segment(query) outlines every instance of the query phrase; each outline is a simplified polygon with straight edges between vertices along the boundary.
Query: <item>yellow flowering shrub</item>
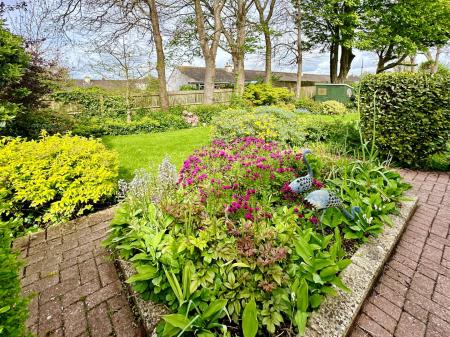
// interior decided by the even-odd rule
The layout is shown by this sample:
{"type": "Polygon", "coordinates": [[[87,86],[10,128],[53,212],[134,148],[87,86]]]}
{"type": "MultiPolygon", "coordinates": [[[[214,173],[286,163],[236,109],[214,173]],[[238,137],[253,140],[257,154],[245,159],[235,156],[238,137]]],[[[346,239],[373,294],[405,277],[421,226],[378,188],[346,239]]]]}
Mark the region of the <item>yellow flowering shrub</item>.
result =
{"type": "Polygon", "coordinates": [[[62,136],[58,135],[50,136],[43,134],[39,140],[27,141],[19,138],[4,140],[0,143],[0,215],[3,219],[14,218],[23,218],[25,226],[48,224],[62,222],[92,209],[95,204],[104,203],[115,194],[118,174],[118,160],[115,153],[107,149],[100,141],[69,135],[62,136]]]}
{"type": "Polygon", "coordinates": [[[299,133],[296,126],[299,117],[291,111],[278,107],[260,107],[251,110],[237,109],[229,109],[215,116],[212,121],[213,129],[213,137],[216,138],[228,140],[235,138],[250,136],[270,141],[277,141],[287,143],[293,145],[301,145],[304,140],[303,134],[299,133]]]}

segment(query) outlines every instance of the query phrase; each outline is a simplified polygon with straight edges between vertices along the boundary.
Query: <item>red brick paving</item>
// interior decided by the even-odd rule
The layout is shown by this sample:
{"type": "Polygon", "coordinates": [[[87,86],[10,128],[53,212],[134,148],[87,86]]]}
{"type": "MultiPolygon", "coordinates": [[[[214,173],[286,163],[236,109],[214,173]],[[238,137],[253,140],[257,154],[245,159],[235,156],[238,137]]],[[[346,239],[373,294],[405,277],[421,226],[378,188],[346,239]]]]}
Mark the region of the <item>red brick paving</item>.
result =
{"type": "Polygon", "coordinates": [[[419,197],[418,209],[407,225],[406,229],[371,294],[363,305],[359,316],[353,329],[349,332],[348,336],[353,337],[371,336],[376,337],[425,337],[450,337],[450,175],[445,173],[433,173],[402,170],[403,177],[413,185],[413,193],[419,197]]]}
{"type": "Polygon", "coordinates": [[[30,315],[26,325],[38,336],[93,337],[131,337],[139,335],[128,301],[122,292],[121,283],[106,250],[99,243],[105,238],[109,223],[113,215],[113,210],[109,209],[62,225],[53,227],[31,236],[20,238],[14,242],[14,247],[19,250],[26,264],[21,272],[21,281],[24,294],[35,294],[29,306],[30,315]]]}

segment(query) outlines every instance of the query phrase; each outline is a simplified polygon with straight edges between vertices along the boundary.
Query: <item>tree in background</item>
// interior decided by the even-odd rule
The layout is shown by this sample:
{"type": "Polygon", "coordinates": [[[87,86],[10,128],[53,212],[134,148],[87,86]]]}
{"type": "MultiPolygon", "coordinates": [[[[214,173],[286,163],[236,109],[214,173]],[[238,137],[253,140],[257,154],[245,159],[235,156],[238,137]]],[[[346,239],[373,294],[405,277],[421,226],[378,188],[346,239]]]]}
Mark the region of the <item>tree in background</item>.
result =
{"type": "Polygon", "coordinates": [[[114,39],[108,36],[102,35],[97,39],[92,42],[91,52],[97,55],[96,61],[91,63],[91,68],[103,78],[123,78],[125,81],[125,100],[127,108],[127,122],[131,122],[132,118],[131,99],[132,85],[134,80],[146,78],[150,79],[150,64],[146,49],[141,48],[140,40],[142,36],[130,34],[122,35],[114,39]]]}
{"type": "Polygon", "coordinates": [[[274,14],[276,8],[277,0],[254,0],[256,10],[257,10],[259,21],[259,29],[261,30],[264,37],[265,55],[265,73],[264,82],[270,85],[272,78],[272,52],[273,54],[272,39],[273,31],[271,27],[274,14]]]}
{"type": "Polygon", "coordinates": [[[235,82],[235,93],[240,96],[243,94],[245,82],[245,55],[249,52],[254,49],[254,40],[249,33],[249,25],[248,15],[253,5],[253,0],[228,0],[224,7],[223,14],[221,17],[221,24],[225,38],[225,43],[220,46],[231,55],[234,68],[235,82]]]}
{"type": "Polygon", "coordinates": [[[25,52],[23,39],[9,32],[4,26],[3,22],[0,20],[0,126],[4,127],[8,121],[12,120],[20,110],[25,109],[24,103],[30,102],[27,98],[31,93],[29,89],[23,85],[27,79],[25,75],[30,73],[31,56],[25,52]]]}
{"type": "Polygon", "coordinates": [[[204,104],[214,104],[214,91],[216,67],[216,62],[217,52],[219,45],[223,27],[221,17],[222,11],[225,4],[226,0],[194,0],[195,19],[199,43],[201,48],[205,66],[204,89],[204,104]],[[206,12],[210,17],[210,22],[205,14],[206,12]]]}
{"type": "MultiPolygon", "coordinates": [[[[154,0],[59,0],[60,5],[59,8],[60,14],[59,19],[63,27],[67,30],[81,30],[85,32],[94,33],[100,30],[105,30],[113,33],[115,38],[119,37],[133,30],[135,30],[147,35],[152,42],[156,53],[156,68],[158,75],[160,105],[163,110],[169,109],[169,101],[167,89],[166,70],[166,59],[161,25],[163,13],[161,12],[165,7],[163,2],[157,2],[154,0]]],[[[153,48],[148,48],[150,54],[153,48]]]]}
{"type": "Polygon", "coordinates": [[[446,0],[414,0],[393,2],[389,0],[371,0],[361,15],[362,24],[359,36],[358,47],[363,50],[372,51],[378,55],[378,62],[376,72],[380,73],[406,63],[410,67],[413,62],[406,62],[407,58],[421,52],[425,52],[429,48],[443,46],[450,40],[450,2],[446,0]]]}
{"type": "Polygon", "coordinates": [[[361,0],[303,0],[303,7],[304,11],[303,20],[303,30],[309,42],[316,47],[320,47],[322,51],[328,51],[330,54],[330,79],[331,83],[341,83],[345,81],[351,68],[351,65],[354,58],[353,50],[356,40],[356,33],[359,26],[359,14],[361,10],[361,0]]]}

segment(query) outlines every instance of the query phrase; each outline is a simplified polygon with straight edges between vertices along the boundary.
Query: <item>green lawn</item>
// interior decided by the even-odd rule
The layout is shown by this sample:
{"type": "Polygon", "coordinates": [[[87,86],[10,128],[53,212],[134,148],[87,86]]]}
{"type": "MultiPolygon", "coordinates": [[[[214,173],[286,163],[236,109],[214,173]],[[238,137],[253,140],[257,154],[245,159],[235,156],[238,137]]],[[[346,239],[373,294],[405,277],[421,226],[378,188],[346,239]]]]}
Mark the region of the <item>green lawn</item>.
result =
{"type": "Polygon", "coordinates": [[[155,172],[158,166],[167,154],[170,158],[172,163],[179,168],[188,155],[192,153],[195,149],[208,144],[210,140],[210,128],[206,127],[194,128],[160,133],[119,136],[106,136],[102,139],[107,147],[118,152],[120,164],[120,178],[130,180],[133,176],[134,171],[139,168],[149,168],[151,172],[155,172]]]}

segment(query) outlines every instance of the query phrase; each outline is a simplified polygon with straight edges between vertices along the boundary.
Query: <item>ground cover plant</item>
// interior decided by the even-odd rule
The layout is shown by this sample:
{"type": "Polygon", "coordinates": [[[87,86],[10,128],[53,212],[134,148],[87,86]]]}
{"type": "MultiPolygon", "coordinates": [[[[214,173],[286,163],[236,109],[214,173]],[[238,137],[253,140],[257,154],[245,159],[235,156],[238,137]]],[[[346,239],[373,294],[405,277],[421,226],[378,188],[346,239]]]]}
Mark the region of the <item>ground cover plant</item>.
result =
{"type": "Polygon", "coordinates": [[[388,221],[387,215],[395,212],[396,206],[407,187],[398,174],[368,162],[339,161],[343,166],[333,167],[333,159],[310,157],[315,178],[311,190],[327,188],[344,200],[344,207],[359,206],[362,210],[353,221],[349,220],[337,209],[330,209],[323,213],[315,210],[303,200],[305,195],[294,194],[287,184],[296,177],[305,175],[308,171],[303,161],[302,153],[284,145],[252,137],[246,137],[228,141],[217,140],[189,156],[178,174],[174,166],[165,160],[155,176],[141,170],[129,184],[122,184],[125,200],[114,219],[106,245],[135,266],[137,274],[127,281],[145,299],[165,304],[173,313],[164,316],[158,330],[158,336],[188,335],[193,336],[248,336],[303,332],[310,312],[320,306],[323,299],[336,293],[336,287],[349,291],[339,278],[339,273],[349,265],[351,252],[370,235],[377,235],[388,221]]]}
{"type": "Polygon", "coordinates": [[[22,219],[24,228],[41,226],[66,221],[74,216],[78,216],[98,205],[105,203],[115,195],[117,178],[118,165],[115,153],[108,151],[102,143],[96,140],[67,135],[63,136],[56,135],[50,136],[43,134],[39,140],[27,141],[19,138],[13,139],[3,139],[0,145],[0,217],[5,220],[12,219],[22,219]]]}
{"type": "Polygon", "coordinates": [[[31,334],[25,329],[25,322],[28,316],[28,300],[21,295],[20,280],[18,274],[19,269],[21,264],[16,258],[18,254],[11,249],[12,238],[12,234],[20,225],[18,220],[4,222],[0,220],[0,285],[0,336],[31,337],[31,334]]]}

